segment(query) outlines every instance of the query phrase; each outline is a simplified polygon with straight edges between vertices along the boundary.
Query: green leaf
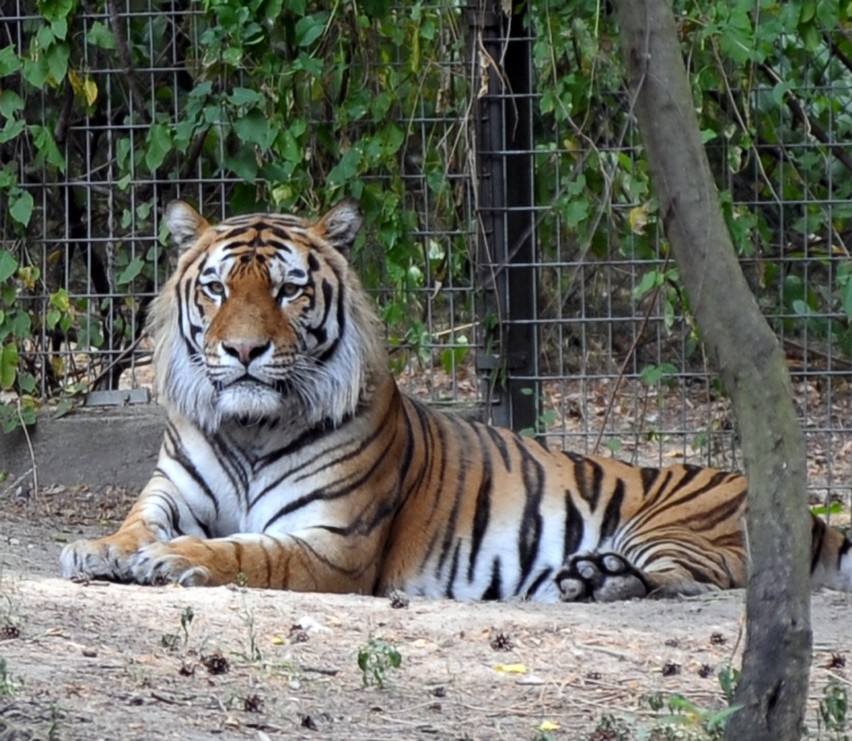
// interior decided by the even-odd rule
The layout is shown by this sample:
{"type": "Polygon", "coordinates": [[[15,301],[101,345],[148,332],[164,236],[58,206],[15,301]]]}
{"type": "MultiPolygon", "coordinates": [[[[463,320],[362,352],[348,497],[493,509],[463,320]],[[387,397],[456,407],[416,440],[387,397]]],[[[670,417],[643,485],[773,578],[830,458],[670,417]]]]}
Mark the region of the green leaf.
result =
{"type": "Polygon", "coordinates": [[[662,274],[657,271],[653,270],[644,274],[641,279],[639,284],[633,289],[633,299],[637,300],[645,296],[650,291],[660,285],[661,285],[663,278],[662,274]]]}
{"type": "Polygon", "coordinates": [[[571,228],[575,228],[588,219],[590,211],[590,204],[588,198],[583,197],[572,200],[564,207],[562,215],[567,226],[571,228]]]}
{"type": "Polygon", "coordinates": [[[0,250],[0,282],[3,282],[9,279],[18,270],[18,262],[14,256],[8,250],[0,250]]]}
{"type": "Polygon", "coordinates": [[[250,148],[242,147],[239,152],[234,155],[230,155],[225,158],[224,167],[232,171],[236,176],[249,183],[254,183],[257,178],[258,164],[254,153],[250,148]]]}
{"type": "Polygon", "coordinates": [[[86,36],[86,40],[90,44],[106,50],[114,50],[116,47],[115,39],[111,30],[105,24],[100,21],[95,21],[92,24],[86,36]]]}
{"type": "Polygon", "coordinates": [[[333,186],[338,186],[343,184],[354,177],[358,174],[358,168],[361,158],[361,152],[354,146],[348,149],[329,173],[327,179],[329,184],[333,186]]]}
{"type": "Polygon", "coordinates": [[[263,151],[268,150],[277,133],[271,124],[269,118],[258,109],[254,108],[234,121],[234,130],[240,140],[244,143],[256,144],[263,151]]]}
{"type": "Polygon", "coordinates": [[[145,153],[145,165],[153,175],[162,164],[172,148],[171,132],[167,126],[161,123],[155,123],[150,127],[146,141],[147,145],[147,149],[145,153]]]}
{"type": "Polygon", "coordinates": [[[36,146],[37,152],[35,162],[39,167],[45,162],[57,168],[63,173],[66,171],[66,162],[64,157],[59,150],[56,144],[51,131],[48,127],[37,125],[30,125],[29,130],[33,138],[33,142],[36,146]]]}
{"type": "Polygon", "coordinates": [[[324,69],[322,61],[311,56],[301,51],[298,57],[292,64],[291,67],[294,71],[302,70],[314,77],[322,77],[324,69]]]}
{"type": "Polygon", "coordinates": [[[18,385],[21,391],[26,394],[31,394],[35,392],[37,385],[36,378],[30,373],[25,372],[18,374],[18,385]]]}
{"type": "Polygon", "coordinates": [[[848,279],[846,283],[842,296],[842,304],[843,310],[848,317],[852,318],[852,279],[848,279]]]}
{"type": "Polygon", "coordinates": [[[125,285],[131,283],[141,272],[145,264],[143,258],[135,257],[116,278],[116,285],[125,285]]]}
{"type": "Polygon", "coordinates": [[[76,0],[39,0],[38,5],[39,10],[44,17],[49,21],[54,21],[67,18],[76,7],[76,0]]]}
{"type": "Polygon", "coordinates": [[[9,390],[14,383],[17,374],[18,352],[17,347],[13,344],[5,344],[0,351],[0,389],[5,390],[9,390]]]}
{"type": "Polygon", "coordinates": [[[64,40],[67,38],[68,25],[66,18],[61,18],[51,22],[51,29],[56,39],[64,40]]]}
{"type": "Polygon", "coordinates": [[[0,49],[0,77],[10,75],[20,70],[23,64],[13,44],[0,49]]]}
{"type": "Polygon", "coordinates": [[[677,372],[677,368],[673,365],[669,363],[663,363],[659,365],[647,366],[642,369],[640,376],[642,381],[647,385],[653,385],[667,378],[673,377],[677,372]]]}
{"type": "Polygon", "coordinates": [[[38,56],[37,58],[24,60],[22,71],[23,78],[32,86],[40,90],[44,88],[49,75],[49,71],[45,56],[38,56]]]}
{"type": "Polygon", "coordinates": [[[241,87],[235,87],[228,97],[229,102],[235,106],[242,106],[247,105],[256,106],[264,103],[264,97],[252,89],[241,87]]]}
{"type": "Polygon", "coordinates": [[[28,191],[18,190],[10,195],[10,200],[12,204],[9,210],[10,214],[15,221],[24,226],[28,225],[31,218],[34,206],[34,200],[32,195],[28,191]]]}
{"type": "Polygon", "coordinates": [[[58,84],[64,80],[67,73],[70,54],[70,46],[65,42],[60,42],[49,47],[46,53],[47,68],[50,76],[55,84],[58,84]]]}
{"type": "Polygon", "coordinates": [[[0,114],[9,120],[12,116],[17,112],[23,109],[24,105],[23,101],[19,95],[12,90],[0,90],[0,114]]]}
{"type": "Polygon", "coordinates": [[[295,29],[296,37],[296,42],[299,47],[307,47],[316,41],[323,33],[325,28],[326,14],[322,13],[303,17],[296,23],[295,29]]]}
{"type": "Polygon", "coordinates": [[[0,144],[2,144],[13,140],[23,132],[25,128],[25,124],[23,120],[13,118],[9,118],[4,127],[0,132],[0,144]]]}
{"type": "Polygon", "coordinates": [[[79,399],[72,396],[62,397],[57,405],[53,414],[53,419],[58,419],[65,416],[79,404],[79,399]]]}

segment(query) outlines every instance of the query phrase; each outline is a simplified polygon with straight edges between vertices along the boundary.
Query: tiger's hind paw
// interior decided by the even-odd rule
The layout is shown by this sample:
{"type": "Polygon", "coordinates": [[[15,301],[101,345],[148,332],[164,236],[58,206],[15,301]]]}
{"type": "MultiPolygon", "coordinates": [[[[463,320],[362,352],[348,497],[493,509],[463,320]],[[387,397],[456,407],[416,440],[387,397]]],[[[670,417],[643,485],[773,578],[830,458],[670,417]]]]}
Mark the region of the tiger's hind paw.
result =
{"type": "Polygon", "coordinates": [[[560,599],[565,602],[582,601],[591,601],[606,602],[646,597],[650,590],[641,573],[619,554],[609,552],[605,553],[578,554],[571,557],[555,576],[555,581],[560,594],[560,599]]]}

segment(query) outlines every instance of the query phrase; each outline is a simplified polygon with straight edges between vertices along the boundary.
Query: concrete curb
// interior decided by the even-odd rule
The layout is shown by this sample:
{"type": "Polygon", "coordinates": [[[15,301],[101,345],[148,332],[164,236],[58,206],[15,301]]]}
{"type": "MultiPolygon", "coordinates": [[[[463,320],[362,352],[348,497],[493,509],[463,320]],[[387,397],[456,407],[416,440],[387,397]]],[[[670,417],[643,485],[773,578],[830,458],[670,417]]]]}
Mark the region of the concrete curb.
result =
{"type": "Polygon", "coordinates": [[[80,409],[60,419],[54,419],[48,415],[40,415],[36,424],[28,431],[35,455],[31,455],[24,432],[19,429],[9,434],[0,434],[0,472],[6,472],[6,479],[0,483],[0,495],[19,478],[25,486],[32,486],[31,472],[34,458],[37,468],[39,487],[84,485],[96,491],[110,485],[142,490],[154,470],[165,424],[165,416],[158,406],[151,404],[138,406],[103,409],[80,409]]]}

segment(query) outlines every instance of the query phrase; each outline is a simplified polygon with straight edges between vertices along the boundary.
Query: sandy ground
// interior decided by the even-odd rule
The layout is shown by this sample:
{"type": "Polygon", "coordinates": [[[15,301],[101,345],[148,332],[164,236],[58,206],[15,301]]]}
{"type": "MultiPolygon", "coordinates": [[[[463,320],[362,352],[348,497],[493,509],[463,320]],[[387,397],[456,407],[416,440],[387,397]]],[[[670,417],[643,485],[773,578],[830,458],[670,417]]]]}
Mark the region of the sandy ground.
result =
{"type": "MultiPolygon", "coordinates": [[[[742,591],[701,599],[545,606],[413,600],[403,607],[387,599],[274,592],[233,588],[193,589],[74,583],[57,578],[57,556],[65,541],[114,529],[129,501],[126,493],[57,489],[32,502],[0,501],[0,739],[304,738],[309,739],[532,739],[704,738],[699,716],[680,715],[681,737],[664,730],[668,709],[651,710],[655,697],[667,701],[678,693],[707,713],[726,707],[717,672],[741,657],[742,591]],[[386,661],[397,651],[402,664],[377,671],[383,685],[358,667],[359,654],[386,661]]],[[[852,644],[852,595],[822,592],[813,597],[814,657],[808,725],[812,738],[839,738],[818,729],[816,706],[831,683],[849,687],[847,662],[852,644]]]]}

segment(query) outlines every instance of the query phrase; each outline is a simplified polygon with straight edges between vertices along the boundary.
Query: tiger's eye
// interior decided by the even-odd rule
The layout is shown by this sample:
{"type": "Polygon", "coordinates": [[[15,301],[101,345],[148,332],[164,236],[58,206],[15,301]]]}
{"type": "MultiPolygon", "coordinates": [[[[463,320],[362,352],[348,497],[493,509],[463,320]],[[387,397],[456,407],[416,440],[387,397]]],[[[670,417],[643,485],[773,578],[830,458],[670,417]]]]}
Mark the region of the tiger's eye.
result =
{"type": "Polygon", "coordinates": [[[292,283],[284,283],[279,290],[278,295],[278,299],[279,301],[286,298],[293,298],[302,290],[302,286],[292,283]]]}
{"type": "Polygon", "coordinates": [[[210,294],[214,296],[220,296],[224,295],[225,291],[225,287],[223,283],[218,281],[213,281],[204,285],[204,289],[210,294]]]}

